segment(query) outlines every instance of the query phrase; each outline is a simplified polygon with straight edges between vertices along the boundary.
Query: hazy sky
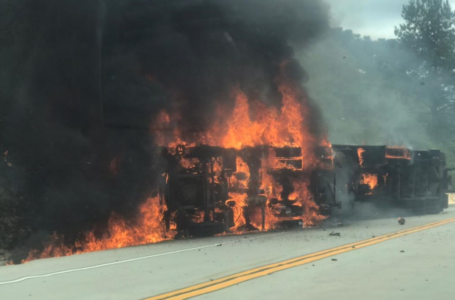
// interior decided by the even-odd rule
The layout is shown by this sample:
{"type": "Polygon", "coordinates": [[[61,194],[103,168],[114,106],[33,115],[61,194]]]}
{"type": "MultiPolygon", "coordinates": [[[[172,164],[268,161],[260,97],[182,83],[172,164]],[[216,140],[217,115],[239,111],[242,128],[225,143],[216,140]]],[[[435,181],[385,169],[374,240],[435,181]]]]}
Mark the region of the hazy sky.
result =
{"type": "MultiPolygon", "coordinates": [[[[331,6],[333,26],[340,26],[346,29],[351,29],[355,32],[364,35],[370,35],[373,39],[382,38],[394,38],[394,27],[403,22],[401,14],[403,4],[409,3],[409,0],[324,0],[331,6]]],[[[453,9],[455,9],[455,0],[450,0],[453,9]]]]}

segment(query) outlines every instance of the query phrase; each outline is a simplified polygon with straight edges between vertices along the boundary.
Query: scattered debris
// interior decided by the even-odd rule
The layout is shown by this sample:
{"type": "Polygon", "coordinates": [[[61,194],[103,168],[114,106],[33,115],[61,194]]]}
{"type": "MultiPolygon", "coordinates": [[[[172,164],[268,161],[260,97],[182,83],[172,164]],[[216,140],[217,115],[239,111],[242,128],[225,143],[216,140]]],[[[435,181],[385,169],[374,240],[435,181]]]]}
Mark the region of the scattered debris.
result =
{"type": "Polygon", "coordinates": [[[341,236],[339,232],[335,232],[333,231],[328,235],[331,236],[341,236]]]}
{"type": "Polygon", "coordinates": [[[399,252],[403,253],[406,251],[402,250],[399,252]]]}
{"type": "Polygon", "coordinates": [[[404,218],[400,217],[398,218],[398,222],[400,225],[404,225],[406,221],[404,218]]]}

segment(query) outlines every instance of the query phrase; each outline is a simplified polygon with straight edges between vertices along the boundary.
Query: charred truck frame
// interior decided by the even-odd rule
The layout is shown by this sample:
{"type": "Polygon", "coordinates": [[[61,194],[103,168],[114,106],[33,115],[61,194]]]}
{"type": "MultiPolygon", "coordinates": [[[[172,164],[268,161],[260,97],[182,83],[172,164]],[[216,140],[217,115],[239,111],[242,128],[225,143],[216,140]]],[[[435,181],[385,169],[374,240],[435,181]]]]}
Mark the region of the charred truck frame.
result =
{"type": "Polygon", "coordinates": [[[335,145],[331,147],[319,147],[315,149],[319,161],[318,166],[309,171],[302,167],[304,163],[301,148],[285,147],[281,148],[265,146],[244,148],[240,150],[211,146],[186,147],[182,144],[175,147],[163,148],[162,155],[167,162],[167,170],[163,175],[160,187],[160,198],[168,206],[164,217],[167,231],[174,225],[179,236],[191,236],[212,235],[230,231],[234,228],[242,230],[263,230],[278,227],[300,226],[309,224],[304,220],[306,215],[316,210],[321,220],[330,215],[332,209],[341,208],[341,204],[337,199],[347,196],[355,202],[371,202],[379,205],[397,207],[416,210],[423,213],[437,213],[448,206],[446,191],[450,180],[444,154],[440,150],[412,151],[404,147],[335,145]],[[305,189],[311,201],[303,201],[301,193],[296,196],[296,182],[306,182],[305,189]],[[280,187],[273,192],[265,182],[274,182],[280,187]],[[270,165],[270,157],[274,157],[275,165],[270,165]]]}
{"type": "Polygon", "coordinates": [[[335,145],[333,147],[336,154],[336,169],[337,177],[347,183],[347,193],[353,196],[355,202],[372,202],[379,206],[409,209],[417,213],[438,213],[449,206],[447,192],[451,179],[448,173],[445,156],[440,150],[429,150],[425,151],[413,150],[404,147],[390,146],[357,146],[335,145]]]}

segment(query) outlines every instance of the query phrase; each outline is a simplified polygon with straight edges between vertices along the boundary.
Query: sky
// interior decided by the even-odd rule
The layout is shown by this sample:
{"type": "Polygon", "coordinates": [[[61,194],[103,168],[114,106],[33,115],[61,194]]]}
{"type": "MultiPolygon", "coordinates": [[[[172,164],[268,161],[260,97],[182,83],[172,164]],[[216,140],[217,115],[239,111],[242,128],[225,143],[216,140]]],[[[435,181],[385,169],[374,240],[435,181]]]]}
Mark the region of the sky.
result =
{"type": "MultiPolygon", "coordinates": [[[[342,27],[345,29],[350,29],[359,34],[369,36],[373,39],[384,38],[388,39],[395,38],[394,31],[394,27],[403,22],[401,15],[403,4],[409,3],[409,0],[324,0],[331,6],[332,26],[337,27],[342,27]]],[[[453,9],[455,9],[455,0],[450,0],[453,9]]]]}

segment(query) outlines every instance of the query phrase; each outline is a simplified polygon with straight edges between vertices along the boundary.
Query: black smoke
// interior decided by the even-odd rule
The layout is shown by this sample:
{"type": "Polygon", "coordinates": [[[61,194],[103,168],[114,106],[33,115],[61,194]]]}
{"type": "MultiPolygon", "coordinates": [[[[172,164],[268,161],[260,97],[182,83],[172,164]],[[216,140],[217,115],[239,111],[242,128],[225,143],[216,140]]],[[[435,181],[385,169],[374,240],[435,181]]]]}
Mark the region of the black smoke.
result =
{"type": "MultiPolygon", "coordinates": [[[[124,94],[129,100],[128,107],[132,110],[139,108],[143,110],[145,100],[150,107],[141,123],[148,124],[150,113],[162,108],[168,108],[172,105],[179,105],[179,110],[186,112],[180,127],[196,130],[205,130],[212,122],[213,112],[219,102],[233,103],[231,93],[234,86],[240,87],[252,99],[260,100],[269,104],[280,105],[280,97],[275,83],[281,63],[288,62],[288,75],[297,82],[304,81],[307,76],[298,62],[293,59],[295,46],[304,46],[327,28],[327,9],[319,0],[292,0],[278,1],[262,0],[238,1],[135,1],[128,4],[121,19],[114,14],[107,23],[108,33],[105,40],[106,56],[113,60],[112,69],[107,69],[105,75],[107,88],[105,101],[107,102],[108,120],[115,124],[125,122],[126,127],[131,124],[131,120],[123,120],[125,107],[124,94]],[[128,50],[115,53],[110,52],[123,47],[128,44],[128,50]],[[145,78],[154,79],[147,83],[145,78]]],[[[136,122],[140,122],[133,113],[136,122]]]]}
{"type": "MultiPolygon", "coordinates": [[[[98,225],[101,229],[112,211],[133,217],[139,203],[153,192],[155,178],[159,167],[150,127],[160,110],[177,108],[184,113],[180,126],[196,131],[203,130],[212,123],[216,105],[221,102],[232,108],[232,87],[240,87],[249,97],[271,105],[280,106],[280,96],[276,83],[281,63],[287,62],[286,75],[299,84],[309,78],[294,56],[295,47],[304,47],[328,28],[328,10],[320,0],[232,0],[228,1],[176,0],[159,1],[147,0],[24,0],[13,10],[17,12],[4,53],[8,83],[0,94],[2,113],[0,133],[2,152],[8,150],[8,158],[12,165],[0,167],[2,182],[13,196],[21,200],[21,225],[29,235],[39,231],[64,233],[69,242],[79,233],[98,225]]],[[[316,129],[320,117],[315,105],[310,103],[316,129]]]]}

